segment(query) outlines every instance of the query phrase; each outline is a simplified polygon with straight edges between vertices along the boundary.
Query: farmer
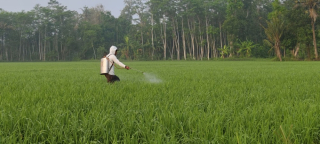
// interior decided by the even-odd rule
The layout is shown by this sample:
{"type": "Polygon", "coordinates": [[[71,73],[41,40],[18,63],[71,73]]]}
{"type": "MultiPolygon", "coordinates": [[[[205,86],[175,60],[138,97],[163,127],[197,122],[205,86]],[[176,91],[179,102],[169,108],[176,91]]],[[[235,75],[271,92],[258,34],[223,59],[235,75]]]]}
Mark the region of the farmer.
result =
{"type": "Polygon", "coordinates": [[[116,81],[120,81],[119,77],[115,75],[114,70],[114,63],[115,63],[121,67],[126,69],[129,70],[130,68],[119,61],[116,56],[117,54],[117,47],[115,46],[111,46],[110,49],[110,51],[108,55],[105,54],[107,54],[106,51],[101,59],[101,74],[99,75],[105,75],[106,78],[108,83],[112,83],[116,81]]]}

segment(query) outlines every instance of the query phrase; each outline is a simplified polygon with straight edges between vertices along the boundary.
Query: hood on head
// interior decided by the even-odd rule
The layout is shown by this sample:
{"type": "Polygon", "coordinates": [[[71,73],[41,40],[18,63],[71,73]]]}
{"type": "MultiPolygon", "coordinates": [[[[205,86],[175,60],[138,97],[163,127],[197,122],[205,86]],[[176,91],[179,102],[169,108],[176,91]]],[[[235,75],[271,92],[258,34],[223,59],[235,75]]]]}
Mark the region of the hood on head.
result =
{"type": "Polygon", "coordinates": [[[111,45],[109,54],[111,54],[115,55],[115,53],[117,49],[117,47],[116,46],[112,46],[111,45]]]}

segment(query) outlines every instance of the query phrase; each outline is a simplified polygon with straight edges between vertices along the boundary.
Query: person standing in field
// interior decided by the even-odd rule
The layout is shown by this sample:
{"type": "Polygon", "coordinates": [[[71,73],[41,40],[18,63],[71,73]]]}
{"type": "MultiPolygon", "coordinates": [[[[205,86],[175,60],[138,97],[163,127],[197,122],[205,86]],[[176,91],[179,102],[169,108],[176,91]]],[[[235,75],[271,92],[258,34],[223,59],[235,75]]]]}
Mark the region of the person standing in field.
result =
{"type": "Polygon", "coordinates": [[[117,47],[115,46],[111,46],[110,49],[110,51],[108,55],[107,56],[105,52],[103,56],[101,59],[101,66],[100,75],[104,75],[107,79],[108,84],[109,83],[112,83],[116,81],[120,81],[119,77],[115,75],[114,70],[114,63],[115,63],[121,67],[126,69],[129,70],[130,68],[119,61],[116,56],[117,54],[117,47]]]}

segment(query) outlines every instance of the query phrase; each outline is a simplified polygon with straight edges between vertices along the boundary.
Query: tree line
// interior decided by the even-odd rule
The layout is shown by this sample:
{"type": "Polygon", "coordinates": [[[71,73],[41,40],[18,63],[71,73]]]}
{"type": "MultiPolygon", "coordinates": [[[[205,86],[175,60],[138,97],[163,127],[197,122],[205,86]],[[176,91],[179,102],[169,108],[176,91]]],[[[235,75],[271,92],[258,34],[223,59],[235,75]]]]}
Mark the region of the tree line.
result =
{"type": "Polygon", "coordinates": [[[315,0],[216,0],[124,0],[125,4],[120,16],[116,18],[100,4],[95,7],[82,7],[82,13],[69,10],[56,0],[50,0],[47,6],[36,5],[31,11],[11,12],[0,9],[0,61],[63,61],[97,59],[113,45],[119,47],[119,58],[129,60],[207,60],[219,58],[246,58],[250,57],[263,58],[274,57],[278,60],[318,60],[317,40],[320,36],[317,18],[319,2],[315,0]]]}

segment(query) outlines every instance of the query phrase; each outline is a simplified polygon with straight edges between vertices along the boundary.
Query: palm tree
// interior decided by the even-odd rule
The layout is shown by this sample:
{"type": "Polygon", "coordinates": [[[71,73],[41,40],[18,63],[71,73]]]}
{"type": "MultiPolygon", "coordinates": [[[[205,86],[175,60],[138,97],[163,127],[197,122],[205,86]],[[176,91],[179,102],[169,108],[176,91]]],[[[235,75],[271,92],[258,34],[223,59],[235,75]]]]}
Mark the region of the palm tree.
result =
{"type": "Polygon", "coordinates": [[[267,41],[272,44],[273,44],[273,48],[275,49],[276,54],[280,61],[282,61],[280,50],[280,40],[282,36],[283,32],[285,28],[284,21],[282,21],[280,17],[272,17],[270,21],[266,21],[266,22],[268,26],[267,28],[263,26],[262,25],[263,29],[264,27],[265,33],[268,39],[267,41]]]}
{"type": "Polygon", "coordinates": [[[241,55],[242,53],[246,53],[245,54],[246,57],[250,57],[251,56],[251,52],[254,47],[256,47],[252,41],[246,40],[248,41],[240,41],[239,47],[240,47],[238,51],[236,52],[241,55]]]}
{"type": "Polygon", "coordinates": [[[318,16],[316,10],[319,6],[320,3],[319,0],[300,0],[295,2],[306,8],[308,8],[309,12],[309,15],[311,19],[311,22],[313,34],[313,42],[315,55],[315,59],[318,59],[318,54],[316,41],[315,28],[314,24],[315,24],[317,17],[318,16]]]}
{"type": "Polygon", "coordinates": [[[230,51],[226,45],[225,44],[223,48],[219,49],[220,51],[221,58],[225,58],[225,55],[227,55],[227,57],[230,51]]]}

